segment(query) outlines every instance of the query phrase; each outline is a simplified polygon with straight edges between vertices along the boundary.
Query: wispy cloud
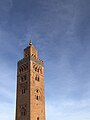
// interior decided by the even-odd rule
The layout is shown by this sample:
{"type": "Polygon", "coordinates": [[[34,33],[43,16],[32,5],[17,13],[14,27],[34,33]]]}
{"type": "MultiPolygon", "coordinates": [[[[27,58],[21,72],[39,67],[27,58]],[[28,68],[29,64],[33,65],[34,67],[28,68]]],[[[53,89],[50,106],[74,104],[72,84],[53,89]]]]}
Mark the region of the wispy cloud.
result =
{"type": "Polygon", "coordinates": [[[90,99],[86,99],[88,100],[75,101],[69,100],[63,100],[62,102],[57,100],[52,103],[51,101],[47,102],[46,107],[47,114],[46,112],[47,116],[47,120],[50,119],[54,120],[56,117],[56,119],[60,118],[64,120],[69,119],[71,120],[72,118],[72,120],[79,119],[79,118],[83,120],[85,119],[88,120],[90,119],[89,113],[89,109],[87,109],[87,106],[90,106],[89,103],[90,105],[90,99]]]}
{"type": "Polygon", "coordinates": [[[15,104],[5,103],[1,104],[3,103],[0,103],[0,119],[3,120],[14,120],[15,118],[15,114],[14,107],[15,109],[15,104]]]}
{"type": "Polygon", "coordinates": [[[15,95],[16,97],[15,92],[16,92],[15,88],[16,84],[15,79],[16,81],[15,69],[13,72],[13,68],[10,68],[7,64],[6,62],[6,65],[3,61],[1,65],[0,63],[1,68],[0,66],[0,119],[7,120],[11,120],[9,119],[13,120],[15,119],[14,114],[15,116],[15,98],[16,100],[15,95]]]}

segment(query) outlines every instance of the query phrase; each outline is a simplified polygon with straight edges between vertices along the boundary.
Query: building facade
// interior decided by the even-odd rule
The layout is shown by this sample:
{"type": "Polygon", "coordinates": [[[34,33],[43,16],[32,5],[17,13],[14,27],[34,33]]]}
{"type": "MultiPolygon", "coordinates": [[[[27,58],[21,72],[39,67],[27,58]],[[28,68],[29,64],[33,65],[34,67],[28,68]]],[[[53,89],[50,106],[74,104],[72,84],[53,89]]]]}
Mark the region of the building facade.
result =
{"type": "Polygon", "coordinates": [[[33,45],[31,41],[30,41],[29,45],[24,49],[24,58],[19,61],[18,60],[17,71],[17,85],[16,102],[16,120],[45,120],[45,104],[44,87],[44,62],[38,58],[38,51],[34,45],[33,45]]]}

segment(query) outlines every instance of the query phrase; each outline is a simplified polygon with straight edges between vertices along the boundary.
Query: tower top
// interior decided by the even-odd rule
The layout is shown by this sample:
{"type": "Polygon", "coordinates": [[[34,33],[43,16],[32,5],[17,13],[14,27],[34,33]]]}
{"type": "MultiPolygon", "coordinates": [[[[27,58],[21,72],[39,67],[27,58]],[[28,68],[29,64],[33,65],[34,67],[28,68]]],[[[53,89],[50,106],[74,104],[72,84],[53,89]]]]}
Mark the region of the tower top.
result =
{"type": "Polygon", "coordinates": [[[33,45],[31,39],[28,45],[24,50],[24,58],[31,57],[29,56],[33,56],[33,58],[38,59],[38,52],[37,48],[33,45]]]}
{"type": "Polygon", "coordinates": [[[33,45],[32,40],[30,40],[29,45],[29,47],[32,47],[37,50],[37,48],[33,45]]]}
{"type": "Polygon", "coordinates": [[[32,44],[32,40],[30,40],[29,45],[30,47],[32,44]]]}

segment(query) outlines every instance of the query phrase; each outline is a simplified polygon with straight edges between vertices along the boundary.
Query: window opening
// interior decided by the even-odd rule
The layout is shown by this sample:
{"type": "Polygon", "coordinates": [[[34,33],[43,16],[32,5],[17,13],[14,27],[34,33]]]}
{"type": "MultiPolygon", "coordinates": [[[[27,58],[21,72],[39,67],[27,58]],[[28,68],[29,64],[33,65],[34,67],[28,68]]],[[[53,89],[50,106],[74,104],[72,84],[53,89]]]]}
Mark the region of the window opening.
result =
{"type": "Polygon", "coordinates": [[[23,82],[23,77],[21,77],[21,82],[23,82]]]}
{"type": "Polygon", "coordinates": [[[22,70],[23,72],[23,67],[22,70]]]}
{"type": "Polygon", "coordinates": [[[25,94],[25,89],[22,89],[22,94],[25,94]]]}
{"type": "Polygon", "coordinates": [[[37,95],[36,97],[37,101],[39,98],[37,95]]]}
{"type": "Polygon", "coordinates": [[[21,116],[25,116],[26,114],[26,109],[23,107],[22,106],[21,112],[21,116]]]}
{"type": "Polygon", "coordinates": [[[24,67],[25,72],[26,71],[26,67],[24,67]]]}
{"type": "Polygon", "coordinates": [[[39,81],[39,76],[37,80],[39,81]]]}
{"type": "Polygon", "coordinates": [[[37,120],[39,120],[39,117],[37,117],[37,120]]]}
{"type": "Polygon", "coordinates": [[[39,72],[39,68],[38,67],[37,72],[39,72]]]}
{"type": "Polygon", "coordinates": [[[28,69],[28,64],[26,67],[27,71],[28,69]]]}
{"type": "Polygon", "coordinates": [[[25,115],[25,110],[24,112],[24,117],[25,115]]]}
{"type": "Polygon", "coordinates": [[[37,71],[37,67],[36,66],[35,71],[37,71]]]}
{"type": "Polygon", "coordinates": [[[24,80],[26,80],[26,75],[24,75],[24,80]]]}
{"type": "Polygon", "coordinates": [[[39,81],[39,76],[37,76],[36,75],[35,80],[39,81]]]}

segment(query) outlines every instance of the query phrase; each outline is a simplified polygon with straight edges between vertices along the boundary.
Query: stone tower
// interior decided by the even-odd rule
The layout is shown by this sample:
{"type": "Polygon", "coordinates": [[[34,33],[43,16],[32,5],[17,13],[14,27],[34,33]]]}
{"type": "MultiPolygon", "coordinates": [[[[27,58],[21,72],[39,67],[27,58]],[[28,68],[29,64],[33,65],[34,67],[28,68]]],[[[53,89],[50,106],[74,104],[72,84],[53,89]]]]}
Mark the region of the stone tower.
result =
{"type": "Polygon", "coordinates": [[[45,120],[45,104],[44,87],[44,65],[43,61],[38,58],[38,51],[34,45],[33,45],[31,41],[30,41],[29,45],[24,49],[24,58],[19,61],[18,60],[17,77],[17,86],[16,103],[16,120],[45,120]]]}

